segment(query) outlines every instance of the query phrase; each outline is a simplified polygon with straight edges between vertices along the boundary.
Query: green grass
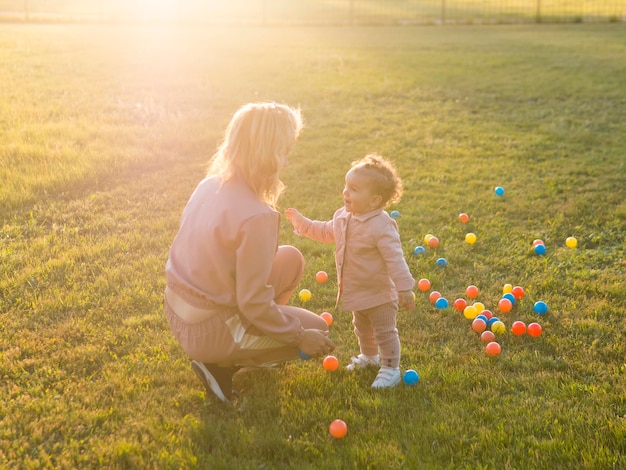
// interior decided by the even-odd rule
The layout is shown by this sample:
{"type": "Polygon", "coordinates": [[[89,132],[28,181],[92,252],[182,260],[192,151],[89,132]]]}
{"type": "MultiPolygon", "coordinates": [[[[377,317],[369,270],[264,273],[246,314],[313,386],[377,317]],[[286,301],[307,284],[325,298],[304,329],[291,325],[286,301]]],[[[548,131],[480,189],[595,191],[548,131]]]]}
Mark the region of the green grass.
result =
{"type": "MultiPolygon", "coordinates": [[[[626,82],[624,26],[608,25],[424,28],[145,28],[129,26],[54,26],[2,25],[0,33],[0,468],[624,468],[626,464],[626,290],[624,285],[626,228],[626,82]],[[183,208],[234,109],[253,100],[275,100],[301,106],[307,126],[290,159],[281,207],[295,206],[311,217],[328,219],[339,205],[344,174],[350,162],[373,150],[394,159],[406,186],[399,223],[408,261],[415,278],[427,277],[450,300],[463,296],[466,285],[479,285],[481,301],[494,310],[504,283],[524,286],[527,296],[502,320],[540,321],[545,332],[538,338],[501,335],[502,355],[491,359],[461,313],[434,310],[424,293],[417,292],[417,312],[399,314],[403,369],[415,368],[421,375],[419,384],[375,393],[369,387],[375,372],[328,374],[318,361],[294,362],[274,370],[244,371],[234,378],[244,395],[230,407],[206,397],[167,326],[162,312],[163,266],[183,208]],[[427,232],[439,236],[442,245],[419,259],[411,252],[427,232]],[[336,441],[328,435],[328,424],[337,417],[348,422],[348,437],[336,441]],[[530,253],[530,243],[542,237],[549,250],[543,258],[530,253]],[[531,311],[535,300],[546,300],[551,310],[542,318],[531,311]],[[580,241],[576,251],[564,247],[570,234],[580,241]],[[479,236],[475,246],[463,242],[468,230],[479,236]],[[459,212],[471,214],[468,226],[457,222],[459,212]],[[443,271],[434,264],[439,255],[449,260],[443,271]],[[492,192],[497,184],[507,189],[501,199],[492,192]]],[[[332,332],[343,365],[357,349],[348,313],[334,310],[333,247],[295,237],[284,221],[281,241],[298,245],[309,263],[302,286],[314,292],[309,308],[334,313],[332,332]],[[332,275],[328,284],[316,285],[313,275],[322,268],[332,275]]]]}

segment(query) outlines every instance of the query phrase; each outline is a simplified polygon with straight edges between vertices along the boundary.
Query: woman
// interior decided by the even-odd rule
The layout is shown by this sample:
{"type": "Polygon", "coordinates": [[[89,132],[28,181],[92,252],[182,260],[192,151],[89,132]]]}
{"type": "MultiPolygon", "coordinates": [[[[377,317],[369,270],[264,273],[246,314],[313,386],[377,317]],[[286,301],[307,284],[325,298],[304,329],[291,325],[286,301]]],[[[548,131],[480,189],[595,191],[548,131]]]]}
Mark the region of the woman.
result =
{"type": "Polygon", "coordinates": [[[302,119],[298,109],[274,103],[254,103],[245,105],[236,112],[226,130],[224,140],[213,157],[208,174],[195,189],[183,211],[179,230],[172,244],[166,266],[167,286],[165,293],[165,310],[171,330],[192,361],[192,367],[206,388],[222,401],[229,401],[232,393],[232,377],[238,366],[270,366],[297,358],[299,354],[318,356],[328,354],[336,347],[328,337],[328,327],[325,321],[313,312],[286,304],[302,278],[304,270],[304,257],[294,246],[278,246],[280,216],[274,207],[284,187],[279,175],[302,128],[302,119]]]}

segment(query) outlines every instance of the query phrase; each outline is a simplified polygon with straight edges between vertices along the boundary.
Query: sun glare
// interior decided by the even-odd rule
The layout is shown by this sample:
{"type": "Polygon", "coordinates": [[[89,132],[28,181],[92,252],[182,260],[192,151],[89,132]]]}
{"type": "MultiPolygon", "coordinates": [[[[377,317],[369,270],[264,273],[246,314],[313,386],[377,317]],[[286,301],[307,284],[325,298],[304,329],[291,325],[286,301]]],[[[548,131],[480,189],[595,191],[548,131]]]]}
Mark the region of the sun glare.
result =
{"type": "Polygon", "coordinates": [[[145,22],[160,21],[168,21],[175,20],[179,12],[179,0],[137,0],[135,6],[135,12],[138,19],[145,22]]]}

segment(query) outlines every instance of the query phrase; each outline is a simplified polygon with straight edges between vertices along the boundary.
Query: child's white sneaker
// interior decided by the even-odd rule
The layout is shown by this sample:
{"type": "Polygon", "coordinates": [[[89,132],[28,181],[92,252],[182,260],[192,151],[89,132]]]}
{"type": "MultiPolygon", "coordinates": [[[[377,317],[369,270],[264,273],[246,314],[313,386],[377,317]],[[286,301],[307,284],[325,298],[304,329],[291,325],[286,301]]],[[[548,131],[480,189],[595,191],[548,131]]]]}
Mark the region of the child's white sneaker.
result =
{"type": "Polygon", "coordinates": [[[379,355],[372,356],[368,356],[360,353],[357,357],[351,357],[351,363],[346,366],[346,370],[352,371],[363,368],[376,366],[377,368],[380,364],[380,359],[379,355]]]}
{"type": "Polygon", "coordinates": [[[370,387],[375,388],[382,388],[393,387],[399,384],[401,380],[401,373],[399,368],[394,368],[386,366],[383,366],[379,371],[376,378],[370,387]]]}

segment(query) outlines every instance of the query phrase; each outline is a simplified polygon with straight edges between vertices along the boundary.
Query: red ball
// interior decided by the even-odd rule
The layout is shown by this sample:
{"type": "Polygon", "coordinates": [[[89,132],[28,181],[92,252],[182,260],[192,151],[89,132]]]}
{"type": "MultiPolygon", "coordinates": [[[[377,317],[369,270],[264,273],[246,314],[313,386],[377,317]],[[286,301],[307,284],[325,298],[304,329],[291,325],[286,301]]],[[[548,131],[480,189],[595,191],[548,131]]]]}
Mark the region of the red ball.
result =
{"type": "Polygon", "coordinates": [[[512,324],[511,329],[512,333],[517,336],[520,336],[526,333],[526,325],[524,322],[520,321],[516,321],[512,324]]]}
{"type": "Polygon", "coordinates": [[[495,335],[492,331],[488,330],[487,330],[482,333],[481,334],[481,341],[483,341],[485,343],[489,343],[494,341],[495,339],[495,335]]]}
{"type": "Polygon", "coordinates": [[[347,425],[344,421],[340,419],[335,419],[337,420],[332,421],[329,427],[329,432],[331,436],[338,439],[345,437],[348,431],[347,425]]]}
{"type": "Polygon", "coordinates": [[[515,298],[515,299],[519,300],[523,297],[525,293],[523,288],[520,286],[514,286],[511,292],[515,298]]]}
{"type": "Polygon", "coordinates": [[[498,342],[492,341],[487,344],[486,349],[486,353],[490,356],[496,356],[500,354],[501,352],[501,347],[498,342]]]}
{"type": "Polygon", "coordinates": [[[435,303],[437,299],[438,299],[443,296],[442,295],[440,292],[436,291],[432,291],[429,296],[429,298],[430,302],[434,304],[435,303]]]}
{"type": "Polygon", "coordinates": [[[460,222],[465,224],[469,222],[469,218],[468,214],[464,213],[460,213],[462,214],[459,214],[458,218],[460,222]]]}
{"type": "Polygon", "coordinates": [[[537,239],[533,241],[532,246],[533,248],[537,246],[539,244],[544,245],[544,242],[542,240],[538,239],[537,239]]]}
{"type": "Polygon", "coordinates": [[[433,248],[433,249],[438,247],[439,245],[439,240],[437,237],[433,236],[428,240],[428,243],[429,247],[433,248]]]}
{"type": "Polygon", "coordinates": [[[527,328],[527,332],[529,336],[534,337],[539,337],[542,333],[542,328],[540,324],[536,323],[530,323],[527,328]]]}
{"type": "Polygon", "coordinates": [[[485,331],[486,327],[486,323],[483,319],[477,318],[473,320],[471,325],[473,330],[477,333],[481,333],[485,331]]]}
{"type": "Polygon", "coordinates": [[[333,317],[331,313],[329,312],[324,312],[320,314],[320,317],[324,319],[327,324],[328,325],[330,326],[333,322],[333,317]]]}
{"type": "Polygon", "coordinates": [[[469,285],[466,290],[466,294],[468,298],[472,299],[476,298],[479,294],[479,290],[476,286],[472,285],[469,285]]]}
{"type": "Polygon", "coordinates": [[[323,283],[327,282],[329,277],[327,273],[324,271],[321,271],[317,272],[315,277],[317,282],[322,283],[323,283]]]}
{"type": "Polygon", "coordinates": [[[492,318],[493,317],[493,313],[489,310],[487,309],[480,312],[480,314],[485,316],[488,320],[492,318]]]}
{"type": "Polygon", "coordinates": [[[454,308],[459,311],[463,311],[467,305],[467,303],[464,299],[460,298],[454,301],[454,308]]]}

